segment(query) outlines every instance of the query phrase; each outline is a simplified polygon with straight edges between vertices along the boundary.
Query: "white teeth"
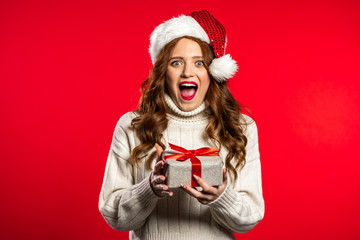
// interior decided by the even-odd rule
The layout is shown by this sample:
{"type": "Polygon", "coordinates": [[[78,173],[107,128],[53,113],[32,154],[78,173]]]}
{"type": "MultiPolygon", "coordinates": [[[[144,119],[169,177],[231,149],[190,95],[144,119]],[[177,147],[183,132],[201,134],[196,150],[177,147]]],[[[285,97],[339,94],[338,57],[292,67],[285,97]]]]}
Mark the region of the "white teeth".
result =
{"type": "Polygon", "coordinates": [[[196,87],[196,85],[195,84],[187,83],[183,83],[185,84],[181,84],[180,86],[191,87],[196,87]]]}

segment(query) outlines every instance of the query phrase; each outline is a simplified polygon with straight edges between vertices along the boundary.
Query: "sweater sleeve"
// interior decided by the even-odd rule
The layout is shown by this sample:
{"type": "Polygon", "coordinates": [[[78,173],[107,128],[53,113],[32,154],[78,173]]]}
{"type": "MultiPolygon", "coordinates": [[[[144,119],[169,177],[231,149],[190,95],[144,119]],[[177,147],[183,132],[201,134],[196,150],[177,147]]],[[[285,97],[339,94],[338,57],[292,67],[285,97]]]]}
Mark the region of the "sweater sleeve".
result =
{"type": "Polygon", "coordinates": [[[264,200],[262,194],[261,173],[260,158],[258,142],[257,128],[255,122],[251,119],[252,123],[247,126],[246,135],[248,139],[248,143],[246,147],[246,164],[238,173],[238,178],[235,184],[228,183],[228,185],[222,195],[217,199],[209,204],[213,218],[222,226],[230,231],[240,233],[244,233],[252,229],[264,217],[264,200]]]}
{"type": "Polygon", "coordinates": [[[153,192],[151,188],[149,178],[147,177],[137,184],[134,184],[133,166],[132,166],[130,158],[130,140],[128,128],[130,125],[130,119],[125,114],[119,121],[115,129],[111,146],[107,160],[102,188],[100,193],[99,202],[99,209],[102,215],[108,224],[116,230],[127,231],[140,228],[145,222],[147,218],[155,207],[158,199],[159,199],[153,192]]]}

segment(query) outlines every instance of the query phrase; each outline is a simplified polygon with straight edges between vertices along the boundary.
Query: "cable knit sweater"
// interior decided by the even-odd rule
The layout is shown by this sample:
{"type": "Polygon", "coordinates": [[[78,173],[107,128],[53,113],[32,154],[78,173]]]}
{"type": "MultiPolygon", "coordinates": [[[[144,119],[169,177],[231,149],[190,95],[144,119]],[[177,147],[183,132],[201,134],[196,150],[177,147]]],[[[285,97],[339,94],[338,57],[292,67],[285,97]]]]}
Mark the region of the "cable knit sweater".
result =
{"type": "MultiPolygon", "coordinates": [[[[130,231],[130,239],[164,239],[168,240],[185,239],[235,239],[233,232],[243,233],[249,231],[264,217],[264,202],[262,194],[260,161],[259,156],[257,131],[256,124],[248,117],[249,124],[245,133],[248,139],[246,161],[246,165],[238,174],[238,179],[234,184],[229,181],[225,190],[221,196],[214,201],[206,205],[201,204],[194,198],[181,189],[172,189],[174,196],[159,198],[151,189],[149,178],[151,172],[147,166],[147,158],[140,163],[139,167],[133,167],[130,158],[131,151],[140,143],[135,133],[130,128],[131,121],[137,115],[133,112],[129,112],[121,117],[116,126],[107,161],[104,178],[99,200],[99,210],[109,225],[115,229],[122,231],[130,231]]],[[[168,128],[163,134],[162,142],[169,148],[168,142],[189,149],[195,149],[203,147],[215,147],[210,141],[204,138],[204,130],[207,124],[207,118],[204,104],[190,112],[184,112],[177,108],[173,102],[167,98],[167,104],[169,108],[168,119],[168,128]]],[[[220,158],[225,159],[227,152],[223,147],[220,153],[220,158]]]]}

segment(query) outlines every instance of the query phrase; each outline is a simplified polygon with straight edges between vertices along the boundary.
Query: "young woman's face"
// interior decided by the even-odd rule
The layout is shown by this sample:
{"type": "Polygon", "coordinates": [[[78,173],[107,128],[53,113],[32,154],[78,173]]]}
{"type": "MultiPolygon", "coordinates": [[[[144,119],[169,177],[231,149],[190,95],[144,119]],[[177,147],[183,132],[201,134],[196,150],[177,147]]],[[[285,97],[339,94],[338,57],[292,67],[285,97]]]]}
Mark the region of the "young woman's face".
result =
{"type": "Polygon", "coordinates": [[[170,58],[167,66],[166,79],[166,85],[172,99],[179,108],[184,111],[190,111],[196,109],[204,100],[210,84],[210,78],[204,64],[204,58],[200,46],[195,41],[185,38],[183,38],[178,41],[170,55],[170,58]]]}

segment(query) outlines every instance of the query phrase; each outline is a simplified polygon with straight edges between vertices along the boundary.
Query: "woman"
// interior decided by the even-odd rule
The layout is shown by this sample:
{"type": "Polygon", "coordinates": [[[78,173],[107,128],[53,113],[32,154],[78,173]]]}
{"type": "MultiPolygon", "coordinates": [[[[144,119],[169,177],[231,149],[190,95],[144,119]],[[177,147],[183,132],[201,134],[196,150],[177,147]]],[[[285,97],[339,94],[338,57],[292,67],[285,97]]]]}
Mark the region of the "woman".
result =
{"type": "Polygon", "coordinates": [[[262,195],[260,161],[259,156],[256,125],[250,118],[240,114],[239,104],[231,95],[226,82],[236,71],[236,62],[228,55],[224,55],[226,36],[224,27],[207,11],[200,11],[174,18],[158,26],[152,33],[150,51],[154,66],[148,80],[143,83],[139,109],[122,116],[116,126],[107,162],[99,203],[99,208],[106,221],[115,229],[123,231],[130,231],[130,239],[235,239],[233,232],[248,232],[264,217],[264,203],[262,195]],[[203,188],[199,191],[186,184],[182,184],[182,188],[169,189],[165,183],[166,179],[161,170],[164,163],[160,157],[163,149],[169,149],[169,142],[187,149],[195,149],[203,147],[216,147],[221,150],[219,154],[224,163],[223,182],[221,186],[210,186],[198,176],[193,176],[196,182],[203,188]]]}

